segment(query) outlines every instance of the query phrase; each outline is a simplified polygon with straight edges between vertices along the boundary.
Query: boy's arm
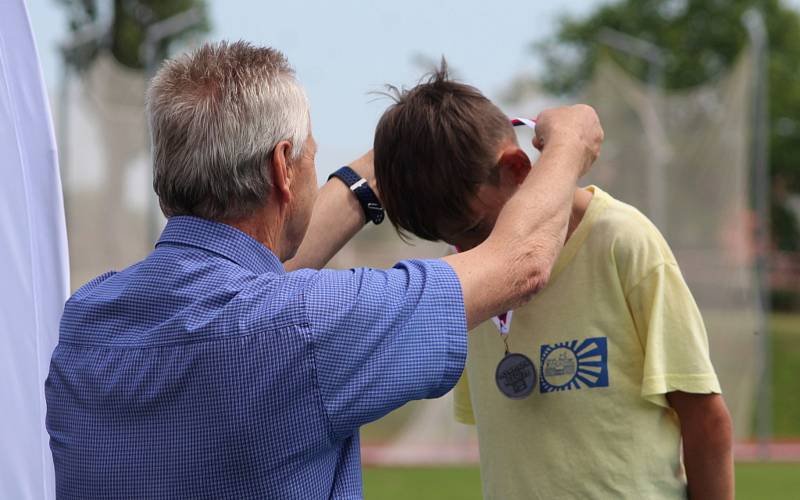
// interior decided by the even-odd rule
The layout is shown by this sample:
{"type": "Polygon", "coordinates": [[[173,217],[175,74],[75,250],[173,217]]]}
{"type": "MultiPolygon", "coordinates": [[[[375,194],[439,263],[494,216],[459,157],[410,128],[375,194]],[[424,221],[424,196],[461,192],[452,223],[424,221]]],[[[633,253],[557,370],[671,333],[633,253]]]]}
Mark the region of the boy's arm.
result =
{"type": "Polygon", "coordinates": [[[732,445],[732,422],[727,408],[722,397],[718,394],[695,394],[677,391],[668,393],[666,398],[679,417],[683,446],[684,462],[687,474],[689,499],[725,500],[734,498],[734,481],[732,445]]]}
{"type": "Polygon", "coordinates": [[[641,396],[659,406],[671,408],[678,414],[683,443],[689,495],[693,499],[728,499],[733,497],[733,479],[731,437],[731,423],[710,358],[707,334],[701,314],[683,277],[671,251],[661,235],[649,223],[640,225],[641,230],[618,245],[622,250],[615,256],[618,262],[626,263],[626,267],[622,268],[627,301],[644,353],[644,362],[641,396]]]}

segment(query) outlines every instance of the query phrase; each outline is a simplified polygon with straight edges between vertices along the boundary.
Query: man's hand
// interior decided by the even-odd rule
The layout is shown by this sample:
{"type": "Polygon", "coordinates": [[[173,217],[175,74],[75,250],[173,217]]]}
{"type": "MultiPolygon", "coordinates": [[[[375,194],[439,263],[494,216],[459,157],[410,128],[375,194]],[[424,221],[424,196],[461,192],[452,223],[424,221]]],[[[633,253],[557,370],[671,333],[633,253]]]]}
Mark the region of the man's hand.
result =
{"type": "Polygon", "coordinates": [[[586,173],[598,155],[603,138],[603,131],[596,114],[590,106],[577,105],[544,111],[539,116],[537,126],[537,140],[543,148],[536,168],[532,170],[515,194],[504,206],[489,237],[474,249],[444,258],[455,270],[462,285],[468,328],[476,326],[492,316],[517,307],[528,300],[547,283],[551,269],[566,237],[567,225],[578,178],[586,173]]]}
{"type": "Polygon", "coordinates": [[[682,392],[672,392],[667,394],[667,399],[670,405],[678,414],[683,442],[683,453],[688,482],[689,499],[727,500],[734,499],[734,486],[731,419],[722,397],[717,394],[693,394],[682,392]]]}
{"type": "Polygon", "coordinates": [[[588,105],[579,104],[571,106],[556,108],[541,112],[536,120],[536,136],[533,143],[536,148],[543,152],[547,148],[557,148],[561,146],[576,148],[584,155],[580,176],[584,176],[599,155],[604,136],[604,132],[594,109],[588,105]]]}

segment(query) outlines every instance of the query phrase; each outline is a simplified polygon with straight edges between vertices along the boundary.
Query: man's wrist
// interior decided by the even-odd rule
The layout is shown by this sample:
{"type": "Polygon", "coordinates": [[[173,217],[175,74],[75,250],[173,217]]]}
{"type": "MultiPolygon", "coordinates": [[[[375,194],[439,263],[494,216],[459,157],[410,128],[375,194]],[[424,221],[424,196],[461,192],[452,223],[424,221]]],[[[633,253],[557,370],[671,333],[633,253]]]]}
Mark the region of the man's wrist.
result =
{"type": "Polygon", "coordinates": [[[553,164],[571,173],[576,181],[586,173],[593,162],[590,152],[583,146],[573,140],[562,139],[560,140],[554,140],[543,148],[540,160],[547,159],[553,162],[553,164]]]}
{"type": "Polygon", "coordinates": [[[332,173],[329,179],[336,178],[349,188],[353,197],[357,200],[364,214],[366,222],[372,222],[377,225],[381,223],[385,217],[384,210],[377,196],[374,191],[369,185],[367,179],[364,178],[350,166],[344,166],[332,173]]]}
{"type": "Polygon", "coordinates": [[[380,198],[377,188],[376,180],[374,172],[373,155],[372,149],[364,155],[350,163],[348,166],[366,180],[371,189],[375,192],[376,196],[380,198]]]}
{"type": "Polygon", "coordinates": [[[346,207],[346,212],[339,214],[348,221],[353,220],[350,223],[356,222],[360,228],[368,222],[366,216],[357,198],[352,193],[347,185],[335,179],[331,179],[326,183],[325,188],[335,190],[337,198],[343,199],[346,207]]]}

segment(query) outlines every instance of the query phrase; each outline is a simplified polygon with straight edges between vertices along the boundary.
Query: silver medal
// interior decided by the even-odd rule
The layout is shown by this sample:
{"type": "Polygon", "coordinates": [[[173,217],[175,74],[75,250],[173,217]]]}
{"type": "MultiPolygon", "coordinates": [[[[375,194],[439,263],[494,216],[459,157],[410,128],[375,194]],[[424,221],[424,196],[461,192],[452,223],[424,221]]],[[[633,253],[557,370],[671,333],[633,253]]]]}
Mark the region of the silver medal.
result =
{"type": "Polygon", "coordinates": [[[535,367],[532,361],[526,355],[519,353],[507,353],[497,366],[496,373],[496,382],[499,389],[506,397],[513,399],[523,399],[530,395],[534,389],[537,379],[535,367]]]}

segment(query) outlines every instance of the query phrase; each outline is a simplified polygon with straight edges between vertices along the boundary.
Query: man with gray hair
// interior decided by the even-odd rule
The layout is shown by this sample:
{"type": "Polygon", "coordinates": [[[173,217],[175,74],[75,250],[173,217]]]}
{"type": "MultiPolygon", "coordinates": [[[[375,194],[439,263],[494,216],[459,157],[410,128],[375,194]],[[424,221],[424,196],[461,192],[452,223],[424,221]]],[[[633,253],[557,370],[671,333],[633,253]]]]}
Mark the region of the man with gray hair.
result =
{"type": "Polygon", "coordinates": [[[63,498],[361,498],[358,428],[413,399],[439,397],[457,382],[465,363],[467,329],[528,299],[545,284],[565,234],[575,182],[597,158],[603,133],[592,108],[577,106],[546,111],[539,116],[536,143],[543,153],[535,169],[504,208],[491,235],[473,250],[439,260],[399,262],[393,269],[318,270],[365,222],[382,220],[370,153],[336,172],[316,197],[315,151],[307,100],[285,58],[277,51],[240,42],[208,45],[164,64],[148,91],[148,116],[152,135],[155,189],[168,223],[150,256],[120,272],[109,272],[85,284],[67,303],[46,386],[48,427],[55,464],[57,494],[63,498]],[[518,273],[503,282],[493,279],[512,264],[518,273]]]}

